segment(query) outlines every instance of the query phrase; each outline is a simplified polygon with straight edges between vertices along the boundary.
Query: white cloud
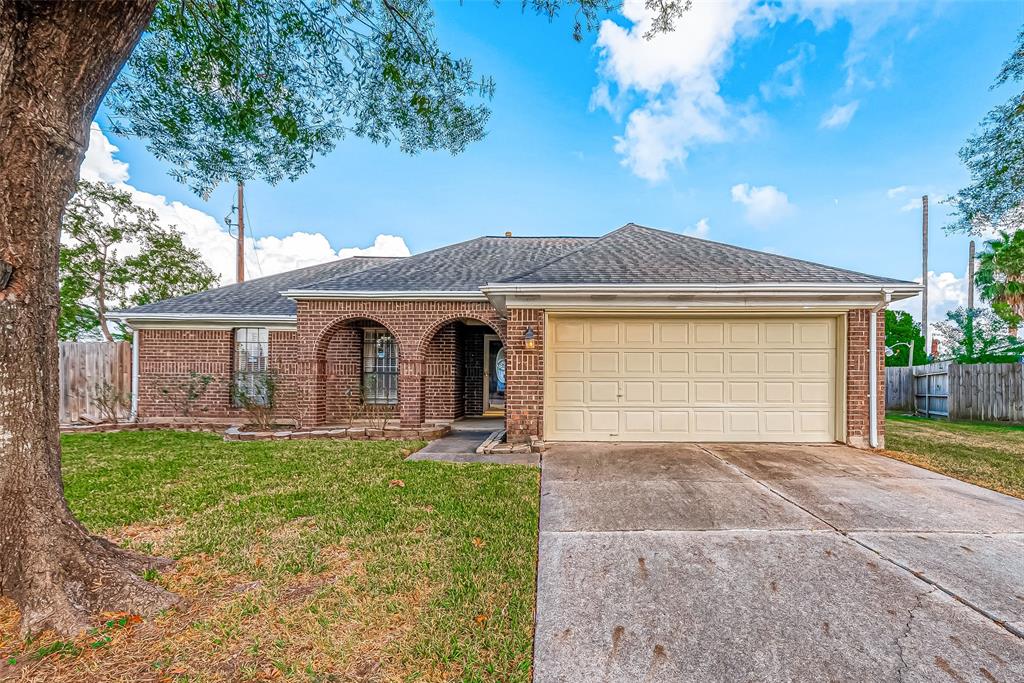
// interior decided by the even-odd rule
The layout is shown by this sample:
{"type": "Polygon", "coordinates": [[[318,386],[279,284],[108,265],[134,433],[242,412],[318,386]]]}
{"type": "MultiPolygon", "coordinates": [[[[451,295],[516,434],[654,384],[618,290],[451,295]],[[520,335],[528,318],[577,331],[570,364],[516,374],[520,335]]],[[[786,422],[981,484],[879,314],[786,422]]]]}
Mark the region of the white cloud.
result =
{"type": "Polygon", "coordinates": [[[898,196],[906,192],[909,188],[905,184],[897,187],[891,188],[887,190],[886,194],[889,199],[894,199],[898,196]]]}
{"type": "Polygon", "coordinates": [[[746,221],[757,227],[764,227],[780,220],[792,214],[795,208],[789,201],[788,196],[773,185],[759,186],[754,186],[745,183],[734,185],[731,189],[732,201],[744,205],[746,221]]]}
{"type": "MultiPolygon", "coordinates": [[[[154,211],[162,224],[175,227],[183,233],[185,245],[197,250],[220,277],[221,285],[235,282],[236,239],[227,232],[224,226],[209,214],[163,196],[142,191],[129,184],[128,164],[115,158],[118,148],[110,143],[97,124],[92,123],[90,142],[81,170],[81,177],[86,180],[109,182],[130,193],[135,203],[154,211]]],[[[323,234],[298,231],[282,237],[267,236],[246,240],[246,272],[251,277],[267,275],[357,255],[408,256],[410,252],[402,237],[391,235],[378,235],[370,247],[347,247],[335,250],[323,234]]]]}
{"type": "Polygon", "coordinates": [[[823,115],[819,124],[819,128],[824,129],[842,129],[847,127],[852,120],[858,109],[860,104],[859,100],[855,100],[845,105],[835,105],[827,112],[823,115]]]}
{"type": "MultiPolygon", "coordinates": [[[[945,320],[947,312],[961,306],[966,306],[968,297],[967,285],[968,281],[966,274],[959,277],[950,271],[941,272],[929,271],[928,284],[928,304],[929,330],[934,333],[934,324],[945,320]]],[[[891,307],[895,310],[901,310],[910,313],[916,321],[920,322],[921,306],[921,298],[920,295],[894,303],[891,307]]],[[[975,306],[981,307],[983,303],[975,291],[975,306]]],[[[919,275],[912,280],[920,284],[923,278],[919,275]]]]}
{"type": "MultiPolygon", "coordinates": [[[[749,0],[725,0],[697,3],[676,23],[675,31],[646,39],[652,15],[644,0],[625,0],[621,10],[623,20],[606,19],[601,25],[596,44],[600,59],[599,82],[592,94],[590,107],[607,109],[615,118],[625,118],[625,131],[615,138],[615,149],[622,157],[622,163],[639,177],[653,181],[665,179],[671,166],[683,164],[694,147],[730,141],[758,132],[765,116],[756,110],[755,91],[732,103],[721,94],[721,81],[731,66],[733,47],[742,40],[752,39],[788,20],[809,21],[822,32],[841,20],[851,23],[850,37],[843,65],[849,89],[883,80],[876,75],[866,76],[866,64],[874,64],[875,51],[871,39],[896,11],[879,3],[856,3],[851,0],[805,0],[779,5],[749,0]]],[[[772,81],[764,85],[761,94],[766,99],[799,94],[802,90],[800,67],[811,55],[809,49],[780,64],[772,81]]],[[[856,103],[846,114],[848,123],[856,108],[856,103]]]]}
{"type": "Polygon", "coordinates": [[[803,93],[803,68],[806,63],[814,58],[815,52],[814,45],[807,43],[800,43],[791,52],[795,53],[793,57],[777,66],[770,81],[761,84],[759,89],[763,98],[768,101],[781,98],[793,98],[803,93]]]}
{"type": "Polygon", "coordinates": [[[710,227],[708,218],[700,218],[693,227],[688,228],[683,231],[684,234],[692,237],[705,238],[710,234],[710,227]]]}

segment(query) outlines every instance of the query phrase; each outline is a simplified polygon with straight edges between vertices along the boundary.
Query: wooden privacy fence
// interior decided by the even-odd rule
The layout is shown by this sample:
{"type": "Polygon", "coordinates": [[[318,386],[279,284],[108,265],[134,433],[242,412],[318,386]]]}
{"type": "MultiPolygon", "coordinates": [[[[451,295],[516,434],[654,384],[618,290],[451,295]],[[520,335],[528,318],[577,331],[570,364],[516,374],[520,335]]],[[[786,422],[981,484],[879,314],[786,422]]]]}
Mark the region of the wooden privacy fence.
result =
{"type": "Polygon", "coordinates": [[[962,420],[1024,422],[1024,365],[1011,363],[997,364],[958,364],[949,361],[922,366],[886,368],[886,409],[913,412],[931,417],[945,417],[962,420]]]}
{"type": "Polygon", "coordinates": [[[104,391],[120,395],[125,402],[119,412],[122,419],[126,418],[130,411],[132,351],[130,342],[61,342],[59,348],[60,406],[60,423],[67,424],[87,422],[94,423],[102,420],[104,415],[100,405],[104,391]]]}

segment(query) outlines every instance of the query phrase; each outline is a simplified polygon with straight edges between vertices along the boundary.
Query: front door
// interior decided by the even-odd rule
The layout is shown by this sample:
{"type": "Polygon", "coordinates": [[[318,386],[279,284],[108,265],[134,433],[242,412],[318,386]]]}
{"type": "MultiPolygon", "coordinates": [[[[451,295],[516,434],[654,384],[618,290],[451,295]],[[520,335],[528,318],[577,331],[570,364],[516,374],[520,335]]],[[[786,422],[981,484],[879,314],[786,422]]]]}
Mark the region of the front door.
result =
{"type": "Polygon", "coordinates": [[[499,338],[495,335],[484,335],[484,403],[483,408],[485,414],[503,414],[505,406],[506,370],[505,350],[499,338]]]}

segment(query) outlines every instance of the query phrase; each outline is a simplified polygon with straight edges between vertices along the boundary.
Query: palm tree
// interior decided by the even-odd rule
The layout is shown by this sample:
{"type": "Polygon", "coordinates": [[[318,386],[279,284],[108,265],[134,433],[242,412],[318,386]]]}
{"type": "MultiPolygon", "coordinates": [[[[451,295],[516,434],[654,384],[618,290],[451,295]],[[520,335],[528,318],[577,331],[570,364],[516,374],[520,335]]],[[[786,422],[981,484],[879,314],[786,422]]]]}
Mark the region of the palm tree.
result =
{"type": "Polygon", "coordinates": [[[1012,233],[1000,231],[1000,237],[986,242],[986,249],[980,254],[978,268],[975,277],[975,284],[979,287],[981,297],[991,303],[995,312],[1008,323],[1012,335],[1016,336],[1018,327],[1024,317],[1024,230],[1017,230],[1012,233]]]}

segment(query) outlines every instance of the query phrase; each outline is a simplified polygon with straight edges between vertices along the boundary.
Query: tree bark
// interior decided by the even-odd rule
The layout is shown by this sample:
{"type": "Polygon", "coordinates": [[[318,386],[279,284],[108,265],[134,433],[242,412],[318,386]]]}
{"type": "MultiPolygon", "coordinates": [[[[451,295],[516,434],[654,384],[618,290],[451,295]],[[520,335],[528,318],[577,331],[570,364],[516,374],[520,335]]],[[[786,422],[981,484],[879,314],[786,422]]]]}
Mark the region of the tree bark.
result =
{"type": "Polygon", "coordinates": [[[120,611],[148,615],[174,604],[177,598],[139,576],[143,569],[162,562],[121,549],[87,531],[72,515],[65,501],[61,479],[57,384],[58,250],[62,213],[73,192],[88,139],[89,128],[102,97],[132,51],[152,13],[157,0],[54,0],[50,1],[0,0],[0,261],[13,266],[13,276],[0,294],[0,594],[13,599],[20,609],[22,633],[29,634],[50,627],[65,635],[81,632],[99,612],[120,611]]]}

